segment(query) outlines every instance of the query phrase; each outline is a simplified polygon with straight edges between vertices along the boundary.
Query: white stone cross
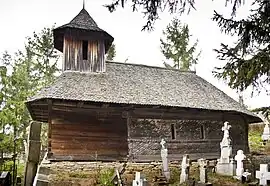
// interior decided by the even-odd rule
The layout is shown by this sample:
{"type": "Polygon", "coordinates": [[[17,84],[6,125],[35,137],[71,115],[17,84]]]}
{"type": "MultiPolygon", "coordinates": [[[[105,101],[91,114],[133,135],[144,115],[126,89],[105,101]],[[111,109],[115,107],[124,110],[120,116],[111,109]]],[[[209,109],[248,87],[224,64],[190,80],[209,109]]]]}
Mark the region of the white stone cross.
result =
{"type": "Polygon", "coordinates": [[[236,174],[237,177],[241,178],[241,177],[244,172],[243,161],[246,157],[243,152],[242,150],[238,150],[237,153],[236,157],[235,155],[235,160],[237,161],[236,174]]]}
{"type": "Polygon", "coordinates": [[[184,155],[182,160],[181,167],[180,183],[181,184],[185,182],[189,179],[189,170],[190,164],[189,155],[185,154],[187,155],[184,155]]]}
{"type": "Polygon", "coordinates": [[[162,161],[163,173],[167,180],[171,179],[170,178],[170,174],[168,162],[168,151],[165,147],[164,144],[166,143],[164,139],[162,139],[160,143],[162,147],[161,148],[161,155],[162,161]]]}
{"type": "Polygon", "coordinates": [[[229,123],[227,122],[228,121],[224,122],[224,126],[222,127],[222,131],[224,131],[224,135],[223,138],[229,138],[229,130],[231,127],[232,126],[227,124],[229,123]]]}
{"type": "Polygon", "coordinates": [[[141,172],[136,172],[135,176],[135,180],[133,180],[132,186],[145,186],[146,185],[146,181],[144,177],[143,179],[143,176],[139,173],[141,172]]]}
{"type": "Polygon", "coordinates": [[[268,172],[268,164],[260,164],[260,171],[256,171],[256,178],[260,180],[259,183],[259,185],[267,186],[267,180],[270,180],[270,172],[268,172]]]}
{"type": "Polygon", "coordinates": [[[165,146],[164,146],[166,142],[165,141],[163,138],[160,143],[160,144],[162,147],[160,148],[165,149],[165,146]]]}

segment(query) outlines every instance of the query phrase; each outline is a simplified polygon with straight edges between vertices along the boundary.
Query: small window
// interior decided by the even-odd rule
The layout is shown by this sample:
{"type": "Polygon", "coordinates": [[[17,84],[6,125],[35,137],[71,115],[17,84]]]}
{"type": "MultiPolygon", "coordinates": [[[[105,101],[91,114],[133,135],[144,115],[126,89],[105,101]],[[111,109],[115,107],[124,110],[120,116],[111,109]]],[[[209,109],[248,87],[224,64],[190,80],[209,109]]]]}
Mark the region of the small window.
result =
{"type": "Polygon", "coordinates": [[[171,135],[172,139],[176,139],[176,133],[175,128],[175,124],[171,124],[171,135]]]}
{"type": "Polygon", "coordinates": [[[82,50],[83,56],[83,60],[87,60],[88,58],[88,54],[87,56],[88,52],[88,41],[83,41],[83,45],[82,48],[83,46],[82,50]]]}
{"type": "Polygon", "coordinates": [[[202,124],[200,127],[200,139],[204,139],[205,138],[204,135],[204,126],[202,124]]]}

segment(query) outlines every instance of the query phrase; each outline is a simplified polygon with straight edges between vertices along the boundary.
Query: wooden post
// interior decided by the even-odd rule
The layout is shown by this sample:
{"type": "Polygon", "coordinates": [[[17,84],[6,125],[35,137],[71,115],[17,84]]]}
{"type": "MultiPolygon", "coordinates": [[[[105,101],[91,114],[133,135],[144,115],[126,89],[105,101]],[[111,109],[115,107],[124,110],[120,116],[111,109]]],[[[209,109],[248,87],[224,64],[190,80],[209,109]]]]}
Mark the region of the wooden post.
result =
{"type": "Polygon", "coordinates": [[[40,139],[41,127],[41,123],[33,121],[30,125],[30,130],[28,138],[28,150],[26,162],[24,180],[24,186],[28,186],[33,185],[33,182],[36,174],[39,161],[40,157],[40,150],[41,144],[40,139]]]}
{"type": "Polygon", "coordinates": [[[47,156],[49,159],[52,155],[51,146],[51,138],[52,122],[52,116],[51,118],[52,112],[52,100],[48,100],[48,152],[47,156]]]}

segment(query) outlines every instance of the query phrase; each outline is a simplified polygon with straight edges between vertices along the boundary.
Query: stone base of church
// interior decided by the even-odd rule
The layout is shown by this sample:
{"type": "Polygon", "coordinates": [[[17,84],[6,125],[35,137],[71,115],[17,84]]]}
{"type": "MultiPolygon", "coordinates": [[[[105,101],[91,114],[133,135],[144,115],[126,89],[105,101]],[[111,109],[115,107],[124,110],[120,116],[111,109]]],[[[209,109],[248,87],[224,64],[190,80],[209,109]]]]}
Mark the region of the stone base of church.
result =
{"type": "Polygon", "coordinates": [[[235,163],[222,163],[218,162],[216,166],[216,173],[222,175],[229,176],[233,176],[235,175],[236,165],[235,163]]]}

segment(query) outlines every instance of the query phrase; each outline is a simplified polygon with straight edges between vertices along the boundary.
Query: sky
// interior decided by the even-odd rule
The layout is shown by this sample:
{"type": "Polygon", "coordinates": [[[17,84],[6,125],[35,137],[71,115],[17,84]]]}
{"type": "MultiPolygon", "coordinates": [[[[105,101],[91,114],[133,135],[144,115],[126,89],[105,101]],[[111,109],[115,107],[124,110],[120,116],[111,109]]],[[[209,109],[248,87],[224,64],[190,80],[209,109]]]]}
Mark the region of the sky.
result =
{"type": "MultiPolygon", "coordinates": [[[[147,21],[140,12],[133,12],[128,4],[125,9],[119,8],[116,12],[110,13],[103,5],[112,2],[112,0],[85,0],[85,8],[97,23],[99,27],[106,31],[114,37],[114,42],[116,46],[116,54],[115,61],[123,62],[127,59],[127,63],[132,63],[143,64],[153,66],[163,66],[163,61],[165,60],[160,51],[160,39],[162,32],[170,22],[174,15],[165,12],[160,15],[160,19],[155,24],[155,30],[151,32],[141,31],[142,27],[147,21]]],[[[69,22],[77,15],[82,8],[83,0],[0,0],[0,54],[6,50],[12,53],[23,48],[26,36],[31,36],[34,31],[38,32],[45,27],[50,27],[54,24],[60,26],[69,22]]],[[[200,76],[217,87],[236,100],[238,100],[238,95],[235,90],[230,89],[224,82],[213,77],[212,70],[225,64],[216,58],[216,53],[212,50],[219,47],[221,42],[228,44],[232,44],[236,38],[222,34],[216,23],[211,20],[214,10],[225,15],[230,16],[231,10],[230,6],[225,8],[225,0],[202,0],[204,1],[196,0],[196,11],[192,10],[188,15],[182,15],[180,18],[181,21],[188,24],[192,35],[191,41],[199,40],[198,48],[202,51],[198,64],[196,66],[196,74],[200,76]]],[[[244,91],[244,103],[250,108],[269,106],[270,96],[264,92],[251,96],[251,89],[244,91]]],[[[237,11],[237,18],[244,18],[249,14],[250,5],[247,3],[237,11]]]]}

